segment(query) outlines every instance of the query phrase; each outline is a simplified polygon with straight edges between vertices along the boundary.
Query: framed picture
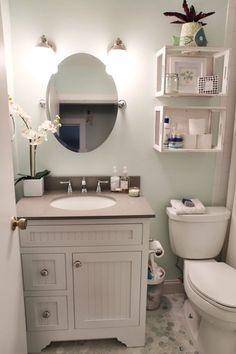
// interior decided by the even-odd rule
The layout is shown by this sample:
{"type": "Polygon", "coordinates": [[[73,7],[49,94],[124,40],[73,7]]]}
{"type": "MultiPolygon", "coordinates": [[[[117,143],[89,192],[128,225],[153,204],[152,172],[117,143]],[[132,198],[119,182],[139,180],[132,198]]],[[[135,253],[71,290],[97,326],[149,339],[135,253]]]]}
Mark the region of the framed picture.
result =
{"type": "Polygon", "coordinates": [[[218,75],[213,75],[211,76],[207,76],[199,77],[198,80],[198,92],[201,94],[217,94],[219,93],[218,80],[219,82],[218,75]]]}
{"type": "Polygon", "coordinates": [[[170,72],[178,74],[179,80],[179,93],[198,93],[198,77],[206,75],[207,65],[207,59],[205,58],[178,57],[177,57],[170,57],[169,68],[170,72]]]}

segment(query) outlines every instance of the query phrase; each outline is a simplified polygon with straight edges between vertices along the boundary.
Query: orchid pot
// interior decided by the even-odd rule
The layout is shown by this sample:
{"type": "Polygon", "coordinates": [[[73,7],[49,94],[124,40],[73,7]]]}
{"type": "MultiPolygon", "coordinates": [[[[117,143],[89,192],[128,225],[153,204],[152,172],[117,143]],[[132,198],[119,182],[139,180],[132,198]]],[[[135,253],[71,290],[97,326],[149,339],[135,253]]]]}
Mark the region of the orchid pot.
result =
{"type": "Polygon", "coordinates": [[[24,179],[23,182],[23,193],[25,197],[27,197],[42,196],[44,193],[44,177],[43,177],[39,179],[24,179]]]}
{"type": "Polygon", "coordinates": [[[50,173],[47,169],[38,174],[36,172],[36,155],[37,145],[33,145],[29,144],[29,153],[30,171],[30,175],[23,179],[23,193],[25,197],[42,196],[44,193],[44,176],[45,176],[50,173]]]}

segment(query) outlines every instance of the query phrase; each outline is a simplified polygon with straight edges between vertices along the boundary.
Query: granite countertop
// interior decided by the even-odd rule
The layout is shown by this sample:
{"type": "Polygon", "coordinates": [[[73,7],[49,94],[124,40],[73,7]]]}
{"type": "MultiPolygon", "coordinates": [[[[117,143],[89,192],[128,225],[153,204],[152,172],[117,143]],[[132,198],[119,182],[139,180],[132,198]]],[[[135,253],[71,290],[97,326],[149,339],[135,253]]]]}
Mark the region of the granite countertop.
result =
{"type": "Polygon", "coordinates": [[[72,196],[67,194],[67,193],[59,191],[55,191],[49,192],[40,197],[25,197],[19,200],[17,204],[17,217],[24,217],[28,219],[43,219],[48,218],[52,219],[63,218],[79,218],[83,219],[94,218],[150,218],[155,217],[155,214],[151,207],[143,196],[137,197],[131,197],[127,194],[123,193],[119,193],[103,192],[99,194],[93,193],[87,193],[86,195],[97,196],[97,197],[102,196],[111,198],[115,200],[116,204],[113,206],[101,209],[87,210],[80,211],[72,210],[67,210],[55,208],[50,205],[53,200],[64,197],[85,196],[85,195],[77,192],[73,192],[72,196]]]}

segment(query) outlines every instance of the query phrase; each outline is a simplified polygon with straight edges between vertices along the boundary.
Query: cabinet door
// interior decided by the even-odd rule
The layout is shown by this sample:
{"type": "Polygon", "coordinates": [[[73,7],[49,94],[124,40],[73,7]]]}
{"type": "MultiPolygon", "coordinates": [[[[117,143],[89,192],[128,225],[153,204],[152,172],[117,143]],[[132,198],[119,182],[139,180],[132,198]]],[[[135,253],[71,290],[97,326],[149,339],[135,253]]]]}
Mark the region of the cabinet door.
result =
{"type": "Polygon", "coordinates": [[[141,252],[106,252],[102,253],[78,253],[73,255],[74,273],[74,291],[75,313],[75,328],[115,327],[135,325],[139,324],[140,283],[141,275],[141,252]]]}

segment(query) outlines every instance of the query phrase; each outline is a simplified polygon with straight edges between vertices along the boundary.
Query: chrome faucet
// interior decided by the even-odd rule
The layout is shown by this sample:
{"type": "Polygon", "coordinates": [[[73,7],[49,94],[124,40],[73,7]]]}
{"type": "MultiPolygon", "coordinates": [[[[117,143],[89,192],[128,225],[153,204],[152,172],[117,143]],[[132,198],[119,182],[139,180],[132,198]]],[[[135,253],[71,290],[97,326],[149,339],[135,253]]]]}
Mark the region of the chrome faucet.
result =
{"type": "Polygon", "coordinates": [[[70,194],[72,193],[72,188],[71,181],[69,180],[67,181],[60,181],[60,184],[68,184],[68,186],[67,193],[70,194]]]}
{"type": "Polygon", "coordinates": [[[82,185],[81,192],[83,193],[87,193],[87,189],[86,180],[84,176],[82,180],[82,185]]]}
{"type": "Polygon", "coordinates": [[[102,184],[107,184],[110,182],[107,180],[99,180],[97,181],[97,185],[96,192],[98,193],[102,192],[101,185],[102,184]]]}

